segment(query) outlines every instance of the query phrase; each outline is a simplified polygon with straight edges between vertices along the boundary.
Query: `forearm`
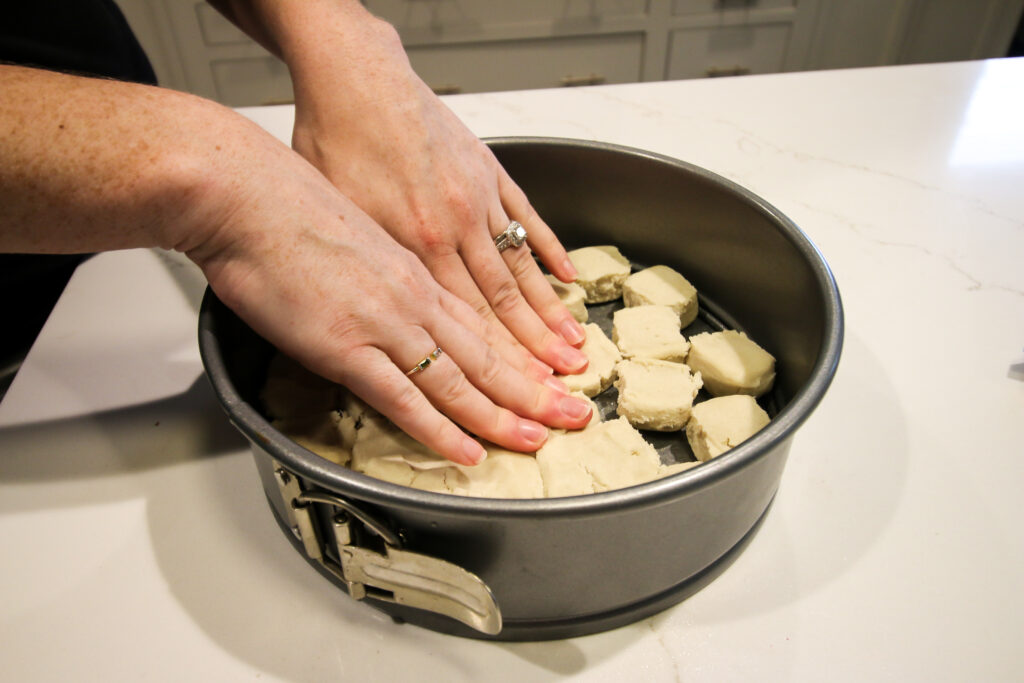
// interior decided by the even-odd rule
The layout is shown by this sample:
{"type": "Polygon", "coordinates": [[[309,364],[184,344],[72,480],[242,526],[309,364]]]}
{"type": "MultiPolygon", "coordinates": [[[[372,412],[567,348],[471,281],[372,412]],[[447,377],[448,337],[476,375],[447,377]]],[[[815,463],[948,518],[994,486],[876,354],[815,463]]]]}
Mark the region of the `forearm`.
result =
{"type": "Polygon", "coordinates": [[[189,249],[205,237],[199,233],[214,217],[204,214],[211,206],[204,195],[216,191],[210,185],[216,180],[218,145],[231,145],[226,123],[235,114],[204,100],[172,91],[120,82],[78,77],[12,66],[0,66],[0,245],[0,252],[72,253],[147,246],[189,249]]]}

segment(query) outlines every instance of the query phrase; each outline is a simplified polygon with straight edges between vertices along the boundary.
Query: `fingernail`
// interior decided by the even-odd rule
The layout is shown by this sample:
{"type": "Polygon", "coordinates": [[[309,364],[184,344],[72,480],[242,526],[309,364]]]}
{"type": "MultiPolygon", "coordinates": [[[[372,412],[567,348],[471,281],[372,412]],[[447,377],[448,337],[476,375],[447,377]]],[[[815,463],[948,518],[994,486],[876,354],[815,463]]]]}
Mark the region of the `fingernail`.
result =
{"type": "Polygon", "coordinates": [[[544,384],[550,388],[561,393],[566,394],[570,393],[568,387],[560,380],[553,376],[550,376],[544,380],[544,384]]]}
{"type": "Polygon", "coordinates": [[[578,272],[568,257],[563,261],[563,268],[568,276],[574,279],[578,278],[578,272]]]}
{"type": "Polygon", "coordinates": [[[575,319],[569,318],[561,323],[560,330],[561,334],[565,341],[574,346],[578,346],[585,340],[586,336],[585,330],[582,327],[575,319]]]}
{"type": "Polygon", "coordinates": [[[542,378],[550,375],[554,372],[553,368],[544,362],[534,358],[531,362],[531,365],[538,378],[542,378]]]}
{"type": "Polygon", "coordinates": [[[477,442],[471,439],[465,439],[463,445],[464,454],[469,464],[476,465],[486,459],[487,454],[484,448],[477,442]]]}
{"type": "Polygon", "coordinates": [[[591,409],[589,402],[583,400],[575,397],[567,396],[561,400],[559,407],[562,413],[567,416],[573,419],[581,418],[586,416],[590,413],[591,409]]]}
{"type": "Polygon", "coordinates": [[[560,358],[565,365],[572,373],[583,369],[588,364],[588,358],[577,348],[570,346],[566,346],[560,353],[560,358]]]}
{"type": "Polygon", "coordinates": [[[547,429],[542,425],[533,421],[523,420],[519,421],[518,429],[521,436],[531,443],[540,445],[547,437],[547,429]]]}

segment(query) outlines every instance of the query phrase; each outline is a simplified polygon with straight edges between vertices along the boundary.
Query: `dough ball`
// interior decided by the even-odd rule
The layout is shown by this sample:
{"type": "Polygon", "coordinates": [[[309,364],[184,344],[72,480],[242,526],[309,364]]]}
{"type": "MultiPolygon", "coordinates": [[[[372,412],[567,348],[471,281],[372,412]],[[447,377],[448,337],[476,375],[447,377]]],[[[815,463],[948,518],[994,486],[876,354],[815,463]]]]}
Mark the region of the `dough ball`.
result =
{"type": "Polygon", "coordinates": [[[589,320],[589,315],[585,305],[585,292],[581,286],[575,283],[565,283],[557,279],[555,276],[549,274],[545,276],[553,288],[555,293],[573,316],[576,321],[581,323],[585,323],[589,320]]]}
{"type": "Polygon", "coordinates": [[[696,457],[702,461],[706,461],[727,451],[749,438],[769,423],[770,418],[751,396],[742,394],[715,398],[700,403],[693,407],[689,421],[686,427],[686,437],[696,457]]]}
{"type": "Polygon", "coordinates": [[[657,451],[622,417],[599,425],[593,429],[552,435],[537,453],[537,460],[543,480],[545,492],[548,497],[580,495],[622,488],[650,481],[658,477],[661,465],[657,451]]]}
{"type": "Polygon", "coordinates": [[[565,383],[571,392],[580,392],[591,398],[611,386],[615,376],[615,366],[622,358],[618,348],[595,323],[584,324],[586,339],[580,350],[588,357],[589,363],[584,373],[569,375],[555,375],[565,383]]]}
{"type": "Polygon", "coordinates": [[[693,370],[701,372],[705,388],[714,396],[737,394],[747,394],[758,398],[770,389],[774,380],[774,357],[741,332],[730,330],[698,334],[689,339],[691,346],[686,362],[693,370]]]}
{"type": "Polygon", "coordinates": [[[658,305],[641,305],[615,311],[613,315],[613,340],[625,358],[647,358],[680,362],[684,362],[690,347],[680,330],[680,322],[677,314],[671,307],[658,305]]]}
{"type": "Polygon", "coordinates": [[[629,307],[644,305],[663,305],[671,307],[679,317],[681,327],[685,328],[696,319],[698,312],[698,302],[697,291],[694,286],[676,271],[666,265],[655,265],[628,276],[623,285],[623,297],[625,305],[629,307]]]}
{"type": "Polygon", "coordinates": [[[615,246],[592,246],[569,251],[568,255],[578,274],[577,283],[584,289],[586,303],[601,303],[621,298],[623,284],[631,270],[629,262],[615,246]]]}
{"type": "Polygon", "coordinates": [[[623,361],[617,365],[618,415],[627,419],[633,427],[661,431],[674,431],[682,429],[687,423],[694,400],[702,385],[700,372],[692,375],[687,365],[652,359],[635,359],[623,361]]]}
{"type": "Polygon", "coordinates": [[[266,380],[260,396],[264,406],[266,415],[271,419],[299,417],[321,414],[339,407],[345,389],[313,373],[286,355],[279,353],[272,358],[268,368],[266,380]]]}

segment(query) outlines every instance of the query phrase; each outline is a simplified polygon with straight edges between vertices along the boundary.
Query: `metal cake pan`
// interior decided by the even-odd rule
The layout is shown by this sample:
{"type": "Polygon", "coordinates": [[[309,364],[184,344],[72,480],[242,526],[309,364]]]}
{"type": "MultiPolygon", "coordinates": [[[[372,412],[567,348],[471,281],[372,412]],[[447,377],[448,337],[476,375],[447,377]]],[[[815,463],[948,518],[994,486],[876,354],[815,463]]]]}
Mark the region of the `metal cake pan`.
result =
{"type": "Polygon", "coordinates": [[[728,566],[754,534],[775,496],[794,433],[823,398],[838,365],[843,333],[842,306],[835,281],[821,253],[792,221],[752,192],[707,170],[653,153],[601,143],[550,138],[502,138],[487,143],[567,247],[612,243],[641,265],[667,264],[684,274],[700,291],[703,325],[740,327],[777,358],[776,386],[769,400],[772,422],[752,438],[722,456],[668,478],[625,489],[578,497],[530,500],[466,498],[421,491],[379,481],[318,457],[276,431],[260,412],[259,395],[273,349],[208,291],[199,317],[200,348],[206,372],[230,420],[249,439],[270,507],[292,544],[322,574],[352,595],[402,620],[455,635],[502,640],[538,640],[569,637],[609,629],[646,617],[692,595],[728,566]]]}

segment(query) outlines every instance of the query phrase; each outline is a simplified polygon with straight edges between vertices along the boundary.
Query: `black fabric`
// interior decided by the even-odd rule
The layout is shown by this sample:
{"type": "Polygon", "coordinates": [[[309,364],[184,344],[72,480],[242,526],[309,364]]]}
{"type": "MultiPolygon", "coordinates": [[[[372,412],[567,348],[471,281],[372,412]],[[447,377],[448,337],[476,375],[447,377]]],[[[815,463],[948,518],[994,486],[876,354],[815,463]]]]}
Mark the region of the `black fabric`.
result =
{"type": "MultiPolygon", "coordinates": [[[[157,80],[149,61],[114,0],[0,0],[0,62],[10,63],[81,75],[100,77],[155,85],[157,80]]],[[[8,309],[5,319],[9,322],[0,338],[0,398],[4,392],[20,362],[31,346],[76,267],[88,255],[58,255],[0,254],[0,289],[8,309]]]]}
{"type": "Polygon", "coordinates": [[[0,6],[0,61],[66,72],[156,85],[156,77],[149,61],[120,10],[113,0],[30,0],[19,2],[5,0],[0,6]]]}

